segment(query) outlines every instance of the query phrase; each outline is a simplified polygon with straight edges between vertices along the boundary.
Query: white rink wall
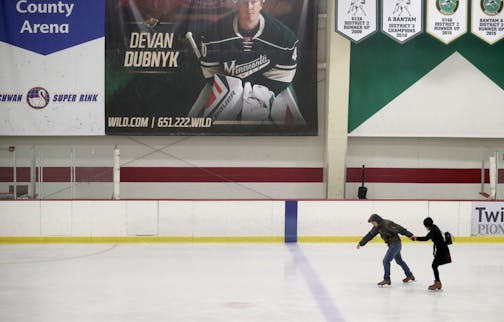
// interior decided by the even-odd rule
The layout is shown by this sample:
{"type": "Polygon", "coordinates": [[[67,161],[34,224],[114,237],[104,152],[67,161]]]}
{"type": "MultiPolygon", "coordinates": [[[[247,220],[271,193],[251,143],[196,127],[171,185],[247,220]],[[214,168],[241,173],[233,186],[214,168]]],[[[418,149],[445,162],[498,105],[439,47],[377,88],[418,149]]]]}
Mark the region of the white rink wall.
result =
{"type": "Polygon", "coordinates": [[[358,236],[363,235],[369,231],[371,227],[367,221],[371,213],[377,213],[384,218],[392,220],[418,235],[425,235],[426,231],[422,220],[429,216],[433,218],[434,222],[444,231],[448,231],[457,236],[471,236],[471,201],[370,201],[299,201],[298,206],[298,237],[325,236],[358,236]]]}
{"type": "Polygon", "coordinates": [[[284,201],[168,201],[146,200],[111,201],[93,201],[0,201],[0,236],[145,236],[198,236],[202,237],[221,236],[282,236],[284,229],[284,201]]]}
{"type": "MultiPolygon", "coordinates": [[[[91,237],[112,236],[146,236],[201,237],[256,237],[283,236],[285,227],[285,202],[281,200],[275,201],[250,200],[222,201],[187,200],[183,201],[167,200],[75,201],[54,201],[0,201],[0,236],[87,236],[91,237]]],[[[359,236],[365,234],[370,228],[367,219],[371,213],[377,213],[402,225],[416,234],[422,235],[426,232],[421,220],[430,215],[441,229],[450,231],[456,236],[471,236],[471,201],[298,201],[297,225],[298,237],[323,236],[359,236]]]]}

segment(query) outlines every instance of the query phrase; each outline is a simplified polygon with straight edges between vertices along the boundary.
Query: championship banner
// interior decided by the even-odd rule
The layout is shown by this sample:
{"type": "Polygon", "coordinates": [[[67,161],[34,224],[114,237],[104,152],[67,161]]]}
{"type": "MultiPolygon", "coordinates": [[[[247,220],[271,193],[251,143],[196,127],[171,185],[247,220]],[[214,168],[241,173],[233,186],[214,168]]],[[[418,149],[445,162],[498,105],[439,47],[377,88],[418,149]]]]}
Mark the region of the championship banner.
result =
{"type": "Polygon", "coordinates": [[[402,44],[418,35],[422,33],[423,25],[423,0],[395,0],[393,1],[382,1],[382,32],[398,42],[402,44]]]}
{"type": "Polygon", "coordinates": [[[427,0],[426,32],[447,45],[467,32],[467,12],[468,6],[467,4],[469,0],[427,0]]]}
{"type": "Polygon", "coordinates": [[[374,34],[377,30],[377,0],[336,0],[336,31],[353,42],[357,43],[374,34]]]}
{"type": "Polygon", "coordinates": [[[504,38],[504,0],[472,0],[472,19],[471,32],[478,37],[491,45],[504,38]]]}
{"type": "Polygon", "coordinates": [[[481,236],[504,235],[504,203],[500,202],[473,202],[472,205],[472,222],[471,235],[476,236],[481,236]]]}
{"type": "Polygon", "coordinates": [[[317,82],[316,78],[317,18],[317,0],[106,0],[106,68],[105,72],[106,104],[106,133],[117,135],[317,135],[317,82]]]}
{"type": "Polygon", "coordinates": [[[104,81],[103,77],[104,59],[104,0],[0,0],[0,92],[0,135],[104,135],[104,81]]]}

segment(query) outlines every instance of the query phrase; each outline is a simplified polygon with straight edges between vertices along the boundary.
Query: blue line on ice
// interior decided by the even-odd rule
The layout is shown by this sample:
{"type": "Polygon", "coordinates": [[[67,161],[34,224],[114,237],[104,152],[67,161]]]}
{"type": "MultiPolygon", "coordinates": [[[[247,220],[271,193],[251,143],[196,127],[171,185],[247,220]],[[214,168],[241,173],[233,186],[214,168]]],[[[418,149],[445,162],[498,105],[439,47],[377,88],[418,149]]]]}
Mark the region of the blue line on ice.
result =
{"type": "Polygon", "coordinates": [[[327,322],[344,322],[344,319],[341,313],[337,308],[328,291],[318,277],[316,272],[298,244],[287,244],[287,247],[293,257],[296,267],[301,273],[310,290],[311,293],[327,322]]]}

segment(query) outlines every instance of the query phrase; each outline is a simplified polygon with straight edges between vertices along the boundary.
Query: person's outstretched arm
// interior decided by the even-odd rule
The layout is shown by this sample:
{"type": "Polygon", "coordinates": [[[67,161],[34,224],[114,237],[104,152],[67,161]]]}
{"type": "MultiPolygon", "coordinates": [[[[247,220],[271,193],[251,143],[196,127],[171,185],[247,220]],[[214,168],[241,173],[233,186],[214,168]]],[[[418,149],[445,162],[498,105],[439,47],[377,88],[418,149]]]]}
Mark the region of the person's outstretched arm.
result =
{"type": "Polygon", "coordinates": [[[397,224],[395,224],[396,228],[397,229],[395,229],[397,233],[408,237],[409,238],[413,237],[414,236],[413,233],[412,233],[403,227],[397,224]]]}
{"type": "Polygon", "coordinates": [[[429,231],[429,232],[426,236],[420,237],[416,237],[416,241],[426,241],[430,240],[432,236],[431,231],[429,231]]]}
{"type": "Polygon", "coordinates": [[[374,227],[361,239],[361,240],[358,244],[358,246],[362,247],[363,246],[369,242],[371,240],[378,234],[379,230],[378,228],[374,227]]]}

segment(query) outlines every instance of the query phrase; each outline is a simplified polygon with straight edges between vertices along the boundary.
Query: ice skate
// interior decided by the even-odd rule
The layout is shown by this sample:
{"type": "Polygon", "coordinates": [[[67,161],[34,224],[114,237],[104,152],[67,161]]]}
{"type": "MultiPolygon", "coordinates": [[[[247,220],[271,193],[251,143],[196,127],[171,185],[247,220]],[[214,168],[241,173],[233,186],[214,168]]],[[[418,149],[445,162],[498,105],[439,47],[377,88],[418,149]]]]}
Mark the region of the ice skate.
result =
{"type": "Polygon", "coordinates": [[[431,290],[441,290],[442,286],[441,282],[439,281],[435,281],[434,284],[429,286],[428,289],[431,290]]]}
{"type": "Polygon", "coordinates": [[[410,281],[415,281],[415,277],[412,275],[413,276],[409,276],[404,279],[403,278],[403,283],[408,283],[410,281]]]}
{"type": "Polygon", "coordinates": [[[376,284],[379,286],[391,285],[391,281],[389,280],[384,280],[378,283],[376,284]]]}

